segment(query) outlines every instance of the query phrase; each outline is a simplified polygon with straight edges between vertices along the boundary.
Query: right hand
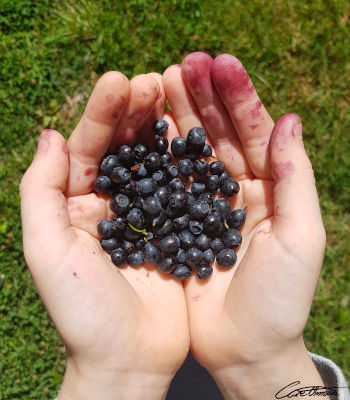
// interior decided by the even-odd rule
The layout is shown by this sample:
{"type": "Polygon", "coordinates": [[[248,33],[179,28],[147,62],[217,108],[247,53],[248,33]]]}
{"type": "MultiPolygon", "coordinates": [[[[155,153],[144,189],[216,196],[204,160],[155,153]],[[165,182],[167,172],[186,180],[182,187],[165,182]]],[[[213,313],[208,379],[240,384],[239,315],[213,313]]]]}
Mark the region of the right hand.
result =
{"type": "Polygon", "coordinates": [[[242,230],[243,242],[238,252],[238,261],[233,269],[216,268],[209,281],[202,282],[196,278],[191,278],[185,284],[186,301],[188,306],[192,354],[212,374],[227,397],[242,398],[262,398],[269,395],[261,388],[274,376],[274,389],[289,383],[289,371],[294,378],[301,378],[309,384],[316,384],[320,379],[304,346],[302,333],[308,317],[321,267],[325,244],[325,235],[312,168],[301,139],[301,120],[296,114],[283,115],[275,124],[263,106],[246,71],[237,58],[224,54],[214,59],[203,53],[193,53],[185,58],[181,66],[172,66],[165,71],[163,78],[168,100],[180,134],[185,137],[189,129],[195,126],[203,126],[207,131],[210,143],[231,176],[240,183],[240,194],[231,200],[234,209],[248,205],[246,222],[242,230]]]}

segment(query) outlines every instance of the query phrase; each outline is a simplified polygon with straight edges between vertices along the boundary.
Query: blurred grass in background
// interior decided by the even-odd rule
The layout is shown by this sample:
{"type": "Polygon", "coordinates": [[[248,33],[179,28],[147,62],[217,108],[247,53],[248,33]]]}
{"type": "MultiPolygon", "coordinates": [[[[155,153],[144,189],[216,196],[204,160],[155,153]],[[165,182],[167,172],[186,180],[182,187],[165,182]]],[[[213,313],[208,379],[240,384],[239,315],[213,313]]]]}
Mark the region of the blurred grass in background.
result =
{"type": "Polygon", "coordinates": [[[56,0],[0,0],[0,246],[0,399],[53,399],[64,375],[64,349],[36,292],[22,255],[21,232],[18,187],[22,175],[30,163],[34,152],[38,135],[43,128],[54,127],[67,137],[79,118],[94,84],[101,74],[109,70],[119,70],[130,78],[139,73],[154,71],[161,72],[169,65],[181,62],[184,56],[193,51],[205,51],[214,57],[221,53],[231,53],[240,58],[254,82],[262,100],[274,119],[287,112],[297,112],[303,120],[305,145],[314,167],[328,239],[324,264],[311,313],[305,332],[308,349],[336,361],[350,379],[350,148],[350,2],[341,0],[283,1],[252,0],[248,1],[213,0],[209,2],[197,0],[132,1],[56,0]]]}

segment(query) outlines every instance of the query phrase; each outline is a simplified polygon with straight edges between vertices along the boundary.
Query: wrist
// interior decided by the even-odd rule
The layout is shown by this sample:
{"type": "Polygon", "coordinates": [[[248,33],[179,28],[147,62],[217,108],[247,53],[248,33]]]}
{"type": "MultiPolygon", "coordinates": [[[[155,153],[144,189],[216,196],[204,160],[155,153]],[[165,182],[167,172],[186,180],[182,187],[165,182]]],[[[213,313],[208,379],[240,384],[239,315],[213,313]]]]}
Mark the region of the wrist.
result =
{"type": "Polygon", "coordinates": [[[109,370],[105,368],[102,369],[97,366],[93,367],[79,364],[68,358],[66,371],[63,383],[57,400],[98,400],[102,399],[107,400],[134,400],[138,399],[147,400],[160,400],[165,399],[166,394],[173,376],[165,375],[157,375],[141,371],[135,371],[131,370],[119,371],[109,370]]]}
{"type": "MultiPolygon", "coordinates": [[[[322,380],[302,341],[291,346],[275,355],[267,354],[264,360],[250,364],[239,364],[230,366],[212,371],[211,374],[218,385],[226,400],[233,399],[248,400],[273,399],[294,397],[301,396],[306,399],[315,398],[315,391],[309,390],[311,387],[320,386],[324,386],[322,380]],[[294,391],[305,387],[310,387],[298,393],[294,391]],[[286,396],[292,392],[294,396],[286,396]]],[[[323,394],[322,398],[328,400],[330,399],[322,389],[323,394]]]]}

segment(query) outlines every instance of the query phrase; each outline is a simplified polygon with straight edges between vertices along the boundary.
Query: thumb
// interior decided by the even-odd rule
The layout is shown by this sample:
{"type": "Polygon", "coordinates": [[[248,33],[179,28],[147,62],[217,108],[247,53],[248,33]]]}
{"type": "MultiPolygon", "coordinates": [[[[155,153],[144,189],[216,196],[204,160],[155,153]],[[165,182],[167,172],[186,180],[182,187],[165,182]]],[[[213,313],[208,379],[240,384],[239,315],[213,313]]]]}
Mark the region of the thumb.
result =
{"type": "Polygon", "coordinates": [[[274,197],[274,227],[280,238],[286,236],[289,244],[296,245],[306,245],[311,248],[315,244],[314,250],[324,248],[325,242],[325,236],[312,166],[310,161],[305,151],[302,139],[302,124],[299,116],[295,114],[286,114],[277,121],[273,129],[269,145],[270,153],[271,173],[275,182],[274,197]]]}
{"type": "Polygon", "coordinates": [[[38,268],[41,263],[39,261],[46,260],[64,252],[74,233],[71,226],[64,194],[69,171],[68,147],[64,138],[55,130],[46,130],[40,135],[36,154],[31,165],[24,175],[20,185],[21,207],[24,252],[26,260],[32,272],[38,268]]]}

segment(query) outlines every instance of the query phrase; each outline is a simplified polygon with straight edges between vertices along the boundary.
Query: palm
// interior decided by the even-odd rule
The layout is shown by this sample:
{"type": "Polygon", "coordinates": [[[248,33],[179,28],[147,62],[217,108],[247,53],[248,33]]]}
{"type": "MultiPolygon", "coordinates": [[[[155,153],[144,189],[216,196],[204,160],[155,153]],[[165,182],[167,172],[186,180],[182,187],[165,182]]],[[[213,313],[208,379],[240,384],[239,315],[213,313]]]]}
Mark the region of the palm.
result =
{"type": "MultiPolygon", "coordinates": [[[[209,140],[220,160],[224,162],[229,173],[240,182],[241,191],[232,201],[233,209],[247,207],[247,221],[242,229],[243,241],[237,254],[238,260],[234,268],[226,270],[218,267],[209,281],[203,283],[196,278],[186,282],[185,291],[188,307],[191,337],[191,349],[197,360],[211,370],[233,361],[240,362],[256,360],[271,347],[277,347],[288,341],[299,337],[305,324],[316,283],[322,248],[322,240],[311,249],[302,225],[296,225],[302,219],[291,198],[284,198],[283,176],[290,164],[276,161],[279,157],[283,161],[286,139],[281,135],[283,143],[276,143],[271,151],[270,137],[274,124],[259,100],[250,79],[239,62],[230,56],[221,56],[214,61],[203,53],[194,53],[185,59],[181,67],[171,67],[164,74],[164,83],[171,108],[181,135],[185,135],[192,126],[203,125],[209,135],[209,140]],[[295,222],[283,214],[286,200],[290,204],[289,208],[295,213],[295,222]],[[309,270],[304,266],[311,263],[317,266],[309,270]],[[273,164],[269,157],[272,150],[274,159],[273,164]]],[[[310,212],[310,220],[315,223],[309,234],[321,239],[317,200],[314,193],[310,197],[311,206],[317,211],[310,212]]],[[[305,162],[305,170],[310,169],[305,162]]],[[[295,155],[299,156],[299,149],[295,155]]]]}

